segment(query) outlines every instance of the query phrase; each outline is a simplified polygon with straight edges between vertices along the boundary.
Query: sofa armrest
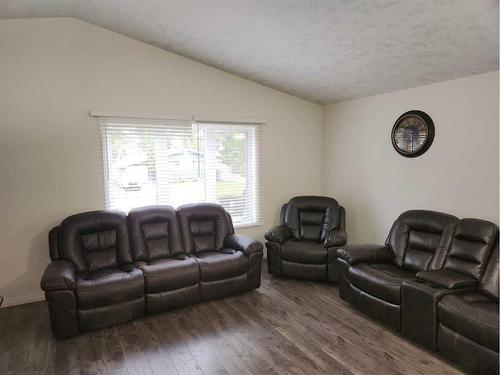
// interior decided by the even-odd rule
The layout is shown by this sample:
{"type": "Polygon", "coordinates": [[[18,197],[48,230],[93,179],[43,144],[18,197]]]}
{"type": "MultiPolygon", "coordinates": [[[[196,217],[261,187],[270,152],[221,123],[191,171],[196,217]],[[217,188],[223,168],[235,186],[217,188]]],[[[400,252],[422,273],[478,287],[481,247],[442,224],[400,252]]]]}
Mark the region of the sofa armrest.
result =
{"type": "Polygon", "coordinates": [[[416,274],[417,279],[425,281],[451,290],[469,288],[473,287],[477,285],[477,281],[473,278],[467,275],[443,269],[438,270],[421,271],[416,274]]]}
{"type": "Polygon", "coordinates": [[[394,259],[394,255],[391,250],[387,247],[383,245],[367,244],[361,245],[348,245],[336,250],[339,258],[345,261],[350,265],[353,265],[359,263],[372,263],[388,261],[394,259]]]}
{"type": "Polygon", "coordinates": [[[261,242],[256,240],[251,237],[245,235],[239,234],[231,234],[226,237],[224,242],[224,246],[238,251],[242,251],[246,256],[259,252],[263,252],[263,246],[261,242]]]}
{"type": "Polygon", "coordinates": [[[342,246],[346,244],[347,242],[347,233],[343,230],[339,229],[335,229],[331,231],[330,232],[327,238],[324,243],[324,246],[328,248],[331,247],[342,246]]]}
{"type": "Polygon", "coordinates": [[[267,241],[273,242],[282,243],[291,238],[292,234],[291,230],[287,227],[283,225],[282,225],[271,228],[267,231],[264,236],[267,241]]]}
{"type": "Polygon", "coordinates": [[[74,290],[76,286],[76,270],[75,266],[71,262],[63,260],[58,260],[50,263],[47,267],[42,277],[41,282],[41,288],[46,292],[58,290],[74,290]]]}

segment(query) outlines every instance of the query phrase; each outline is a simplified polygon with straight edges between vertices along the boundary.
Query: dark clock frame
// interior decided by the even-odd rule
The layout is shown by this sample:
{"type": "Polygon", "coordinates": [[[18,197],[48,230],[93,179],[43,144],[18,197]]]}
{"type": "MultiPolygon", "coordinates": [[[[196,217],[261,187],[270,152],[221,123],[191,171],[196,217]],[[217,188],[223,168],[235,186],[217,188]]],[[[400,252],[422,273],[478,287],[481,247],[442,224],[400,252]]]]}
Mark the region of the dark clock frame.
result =
{"type": "Polygon", "coordinates": [[[435,133],[435,129],[433,121],[429,115],[422,111],[416,110],[412,110],[402,114],[396,121],[392,129],[391,136],[391,141],[394,148],[399,154],[403,156],[408,158],[412,158],[417,157],[423,154],[429,149],[433,142],[435,133]],[[399,125],[403,119],[410,116],[416,116],[422,119],[425,123],[427,127],[428,131],[428,135],[424,143],[421,148],[413,152],[406,152],[400,149],[397,145],[395,139],[395,132],[399,125]]]}

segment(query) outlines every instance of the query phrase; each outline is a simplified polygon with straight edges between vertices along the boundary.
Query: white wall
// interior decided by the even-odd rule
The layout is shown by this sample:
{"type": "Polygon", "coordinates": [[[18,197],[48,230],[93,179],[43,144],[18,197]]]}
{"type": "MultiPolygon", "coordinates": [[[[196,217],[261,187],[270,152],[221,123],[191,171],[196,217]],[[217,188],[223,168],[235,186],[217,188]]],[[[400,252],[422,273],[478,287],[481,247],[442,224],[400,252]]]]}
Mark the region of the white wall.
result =
{"type": "Polygon", "coordinates": [[[350,242],[383,242],[393,220],[405,209],[424,208],[445,211],[461,217],[478,217],[498,222],[498,72],[491,73],[327,106],[321,107],[94,26],[69,18],[0,20],[0,295],[7,296],[6,305],[26,302],[41,297],[39,280],[48,261],[47,232],[69,214],[102,208],[102,182],[97,121],[87,113],[91,109],[138,113],[195,114],[217,117],[261,118],[269,122],[263,129],[263,226],[241,229],[245,233],[261,238],[266,229],[278,222],[280,204],[295,195],[322,193],[336,197],[347,209],[350,242]],[[404,159],[391,148],[390,133],[393,123],[400,114],[411,109],[422,109],[432,117],[436,126],[436,137],[430,151],[416,159],[404,159]]]}
{"type": "Polygon", "coordinates": [[[87,115],[90,109],[139,113],[156,113],[266,119],[268,123],[263,127],[263,226],[243,229],[242,232],[262,238],[265,229],[277,223],[281,204],[295,194],[320,194],[320,177],[321,107],[192,61],[120,35],[71,18],[0,20],[0,295],[6,296],[6,305],[26,302],[41,297],[39,284],[42,273],[48,262],[47,232],[69,214],[102,208],[102,181],[97,126],[97,120],[87,115]]]}
{"type": "Polygon", "coordinates": [[[326,106],[323,113],[323,162],[322,185],[323,193],[336,197],[347,209],[349,242],[383,242],[392,223],[402,211],[414,208],[429,209],[450,213],[460,217],[476,217],[499,223],[499,163],[498,72],[484,74],[326,106]],[[423,110],[433,118],[436,130],[434,142],[429,150],[422,156],[412,159],[401,157],[392,147],[390,136],[393,124],[402,113],[415,109],[423,110]]]}

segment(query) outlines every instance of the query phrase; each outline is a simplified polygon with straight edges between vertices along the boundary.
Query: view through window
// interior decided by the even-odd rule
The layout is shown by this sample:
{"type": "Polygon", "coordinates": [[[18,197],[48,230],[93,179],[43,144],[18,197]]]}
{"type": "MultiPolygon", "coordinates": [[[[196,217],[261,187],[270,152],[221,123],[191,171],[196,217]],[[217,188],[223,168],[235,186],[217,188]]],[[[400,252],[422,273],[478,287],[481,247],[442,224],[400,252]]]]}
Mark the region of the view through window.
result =
{"type": "Polygon", "coordinates": [[[215,123],[202,123],[184,120],[157,120],[101,117],[100,122],[102,145],[106,208],[127,211],[132,208],[148,205],[168,204],[176,207],[182,204],[204,201],[220,203],[231,215],[236,226],[241,226],[257,224],[260,220],[259,179],[259,125],[215,123]]]}

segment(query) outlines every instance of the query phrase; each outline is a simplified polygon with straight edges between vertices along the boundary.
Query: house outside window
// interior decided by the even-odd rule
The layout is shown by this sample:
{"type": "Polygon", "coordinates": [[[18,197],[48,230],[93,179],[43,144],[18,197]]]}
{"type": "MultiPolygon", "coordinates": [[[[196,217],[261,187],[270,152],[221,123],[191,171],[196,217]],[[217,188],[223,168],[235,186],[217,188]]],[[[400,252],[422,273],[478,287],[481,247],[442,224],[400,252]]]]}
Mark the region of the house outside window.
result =
{"type": "Polygon", "coordinates": [[[261,212],[259,167],[260,157],[260,126],[254,124],[199,122],[187,120],[168,120],[110,117],[100,117],[100,129],[102,145],[103,174],[106,208],[127,211],[135,207],[166,204],[176,207],[183,204],[205,201],[219,203],[231,214],[235,227],[259,225],[261,212]]]}

